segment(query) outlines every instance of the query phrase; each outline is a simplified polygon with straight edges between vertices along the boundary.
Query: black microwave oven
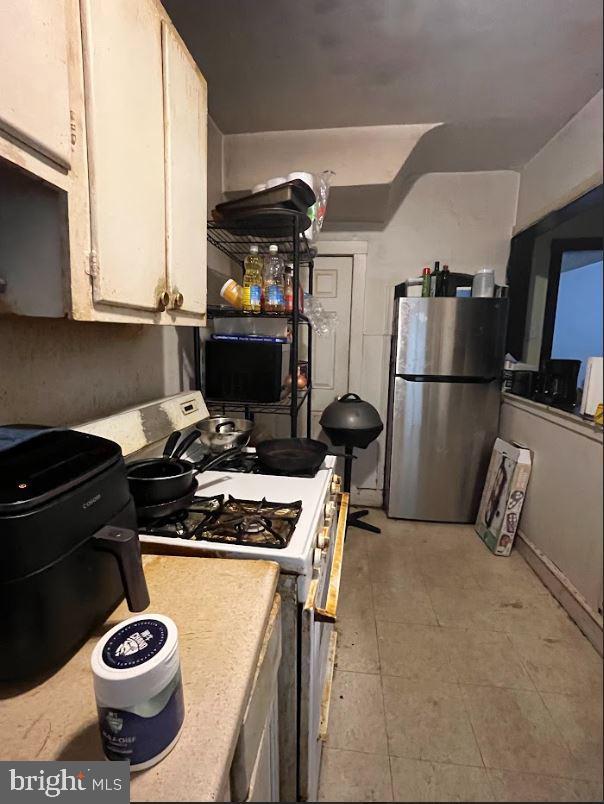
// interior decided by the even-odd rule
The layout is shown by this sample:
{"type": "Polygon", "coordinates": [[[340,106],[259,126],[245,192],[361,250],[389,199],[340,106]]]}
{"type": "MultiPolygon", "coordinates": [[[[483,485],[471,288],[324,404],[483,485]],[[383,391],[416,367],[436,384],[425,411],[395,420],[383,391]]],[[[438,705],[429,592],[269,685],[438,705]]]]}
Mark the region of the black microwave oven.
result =
{"type": "Polygon", "coordinates": [[[268,403],[280,401],[289,370],[290,346],[282,343],[247,340],[217,340],[209,339],[205,346],[205,395],[208,400],[217,400],[233,402],[268,403]]]}

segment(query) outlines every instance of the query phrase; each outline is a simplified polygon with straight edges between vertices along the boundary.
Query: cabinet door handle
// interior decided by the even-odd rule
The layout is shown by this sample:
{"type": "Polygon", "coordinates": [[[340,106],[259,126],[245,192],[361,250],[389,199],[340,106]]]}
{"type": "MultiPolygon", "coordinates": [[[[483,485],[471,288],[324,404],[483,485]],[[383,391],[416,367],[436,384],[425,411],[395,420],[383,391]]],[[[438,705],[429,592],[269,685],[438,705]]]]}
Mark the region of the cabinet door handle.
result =
{"type": "Polygon", "coordinates": [[[176,292],[172,299],[172,306],[178,309],[182,307],[184,303],[184,297],[182,293],[176,292]]]}
{"type": "Polygon", "coordinates": [[[158,298],[157,309],[161,312],[165,311],[170,301],[169,292],[165,291],[160,294],[158,298]]]}

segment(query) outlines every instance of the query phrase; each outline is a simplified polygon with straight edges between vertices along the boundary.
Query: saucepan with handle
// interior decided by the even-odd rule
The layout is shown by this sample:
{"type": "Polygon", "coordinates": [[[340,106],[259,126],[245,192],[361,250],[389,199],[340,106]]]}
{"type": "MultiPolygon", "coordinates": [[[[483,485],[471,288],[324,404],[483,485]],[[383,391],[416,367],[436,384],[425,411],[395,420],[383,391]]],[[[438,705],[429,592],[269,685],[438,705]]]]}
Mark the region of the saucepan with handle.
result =
{"type": "Polygon", "coordinates": [[[127,474],[130,490],[137,509],[159,506],[184,499],[196,488],[195,478],[200,472],[212,469],[239,452],[239,448],[230,449],[223,452],[203,465],[203,470],[198,464],[181,457],[201,433],[196,428],[178,443],[173,433],[168,440],[162,457],[137,461],[127,465],[127,474]]]}

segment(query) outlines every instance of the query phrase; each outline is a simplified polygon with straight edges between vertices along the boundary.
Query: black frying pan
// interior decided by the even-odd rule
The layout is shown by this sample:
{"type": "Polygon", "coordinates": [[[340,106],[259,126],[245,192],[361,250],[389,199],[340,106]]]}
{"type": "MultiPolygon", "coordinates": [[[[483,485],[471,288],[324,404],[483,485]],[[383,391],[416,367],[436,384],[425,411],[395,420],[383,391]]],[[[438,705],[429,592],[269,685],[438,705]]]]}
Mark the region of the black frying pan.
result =
{"type": "Polygon", "coordinates": [[[141,521],[153,519],[160,517],[166,517],[189,506],[192,502],[199,485],[194,478],[192,485],[185,495],[174,500],[154,505],[136,505],[137,518],[141,521]]]}
{"type": "Polygon", "coordinates": [[[199,468],[199,464],[194,463],[180,457],[199,436],[199,430],[194,430],[176,446],[173,433],[168,440],[163,457],[137,461],[127,465],[127,476],[131,493],[137,509],[160,506],[184,498],[191,493],[197,474],[212,468],[240,452],[240,448],[225,451],[199,468]],[[172,454],[166,454],[171,446],[172,454]]]}
{"type": "Polygon", "coordinates": [[[261,464],[271,471],[286,474],[315,473],[320,467],[327,453],[340,457],[344,457],[338,453],[330,452],[326,444],[317,440],[305,438],[285,438],[283,439],[270,439],[256,444],[256,451],[261,464]]]}

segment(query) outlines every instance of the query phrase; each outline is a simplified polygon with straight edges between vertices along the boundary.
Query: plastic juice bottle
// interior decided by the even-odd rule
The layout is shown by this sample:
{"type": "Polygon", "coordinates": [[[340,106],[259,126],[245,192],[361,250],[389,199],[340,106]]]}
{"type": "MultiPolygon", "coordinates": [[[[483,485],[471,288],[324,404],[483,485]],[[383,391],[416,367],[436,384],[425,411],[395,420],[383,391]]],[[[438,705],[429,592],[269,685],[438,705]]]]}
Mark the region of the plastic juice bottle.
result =
{"type": "Polygon", "coordinates": [[[267,312],[283,312],[285,308],[284,301],[283,270],[283,266],[282,261],[278,253],[278,246],[273,244],[269,248],[269,255],[265,258],[264,267],[264,310],[267,312]]]}
{"type": "Polygon", "coordinates": [[[286,312],[293,312],[293,266],[287,265],[284,270],[284,308],[286,312]]]}
{"type": "Polygon", "coordinates": [[[246,312],[259,313],[261,309],[262,283],[262,273],[263,261],[258,252],[259,250],[257,245],[250,245],[250,254],[245,258],[244,267],[243,287],[242,298],[242,309],[246,312]]]}

